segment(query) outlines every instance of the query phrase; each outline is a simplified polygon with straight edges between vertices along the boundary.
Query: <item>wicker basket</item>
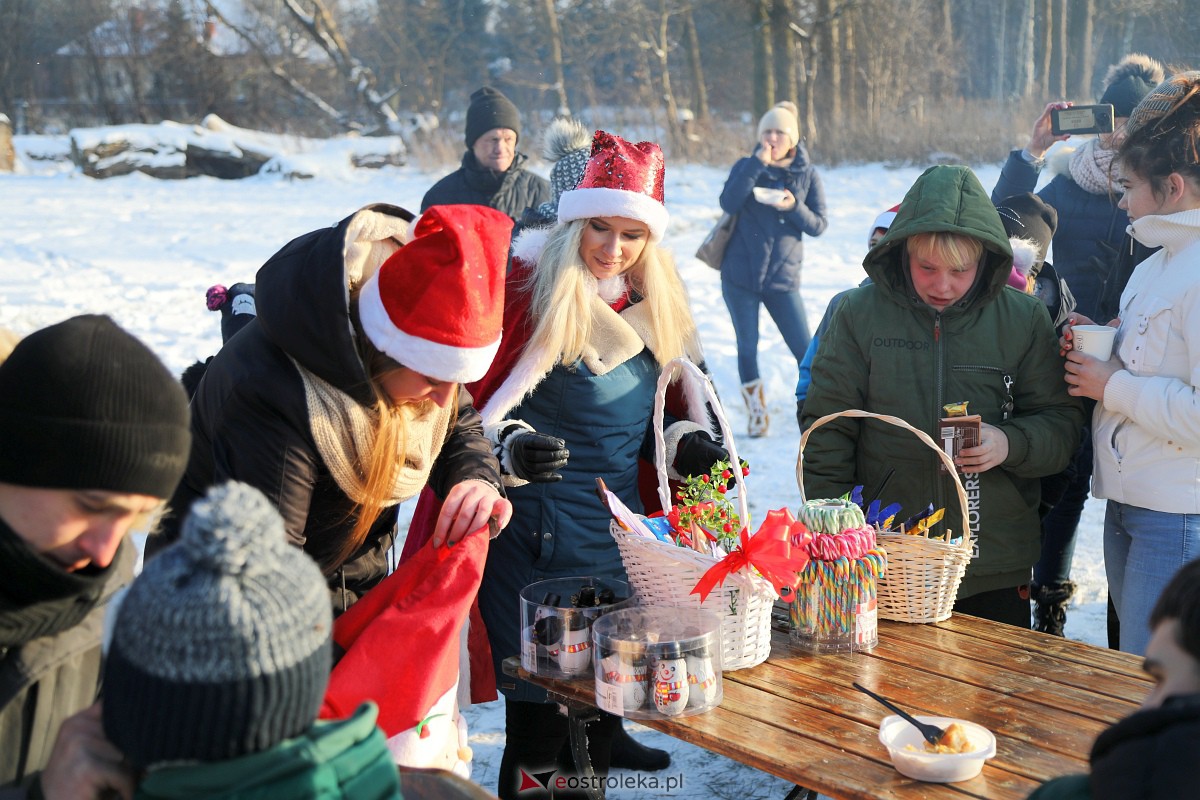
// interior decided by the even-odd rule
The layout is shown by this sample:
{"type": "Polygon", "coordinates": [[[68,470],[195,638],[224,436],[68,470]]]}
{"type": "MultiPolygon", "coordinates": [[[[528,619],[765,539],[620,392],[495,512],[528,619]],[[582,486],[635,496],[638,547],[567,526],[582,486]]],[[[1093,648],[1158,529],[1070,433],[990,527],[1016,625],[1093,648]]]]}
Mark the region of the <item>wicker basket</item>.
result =
{"type": "MultiPolygon", "coordinates": [[[[723,670],[733,670],[760,664],[769,657],[771,638],[771,613],[777,594],[768,580],[748,572],[730,573],[723,586],[715,587],[704,602],[690,591],[717,559],[707,554],[628,532],[613,521],[610,529],[619,549],[630,583],[635,589],[641,605],[700,608],[716,612],[722,618],[723,670]]],[[[665,464],[665,443],[662,430],[662,422],[666,388],[678,370],[690,372],[701,382],[721,428],[731,463],[740,463],[727,420],[711,383],[703,372],[688,360],[675,359],[666,366],[658,382],[654,411],[655,451],[659,498],[665,512],[672,506],[665,464]]],[[[748,520],[745,484],[740,470],[734,469],[741,520],[748,520]]]]}
{"type": "Polygon", "coordinates": [[[805,499],[803,480],[803,451],[812,431],[828,422],[843,417],[878,419],[910,431],[939,455],[953,477],[962,516],[962,538],[958,545],[939,539],[896,533],[880,533],[877,538],[879,545],[887,552],[887,569],[878,586],[878,609],[880,618],[911,623],[942,622],[951,616],[960,583],[972,555],[971,536],[965,491],[952,460],[927,434],[913,427],[900,418],[853,409],[824,416],[814,422],[802,435],[797,460],[796,473],[802,504],[805,499]]]}

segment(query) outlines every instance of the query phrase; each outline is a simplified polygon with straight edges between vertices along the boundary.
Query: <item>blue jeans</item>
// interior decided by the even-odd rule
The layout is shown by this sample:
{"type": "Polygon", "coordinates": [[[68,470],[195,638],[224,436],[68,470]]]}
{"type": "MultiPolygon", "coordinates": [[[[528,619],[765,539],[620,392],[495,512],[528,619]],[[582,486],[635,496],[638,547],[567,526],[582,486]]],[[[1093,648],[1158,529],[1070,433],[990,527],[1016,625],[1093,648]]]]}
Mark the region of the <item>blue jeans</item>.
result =
{"type": "Polygon", "coordinates": [[[1200,556],[1200,515],[1160,512],[1109,500],[1107,506],[1104,531],[1104,558],[1110,594],[1120,621],[1120,650],[1142,656],[1150,637],[1149,616],[1162,590],[1180,567],[1200,556]]]}
{"type": "Polygon", "coordinates": [[[798,364],[803,358],[811,336],[807,322],[804,307],[798,291],[781,292],[775,291],[756,292],[736,286],[727,281],[722,281],[722,294],[733,324],[738,354],[738,368],[741,384],[749,383],[759,379],[757,352],[759,337],[759,306],[765,306],[798,364]]]}

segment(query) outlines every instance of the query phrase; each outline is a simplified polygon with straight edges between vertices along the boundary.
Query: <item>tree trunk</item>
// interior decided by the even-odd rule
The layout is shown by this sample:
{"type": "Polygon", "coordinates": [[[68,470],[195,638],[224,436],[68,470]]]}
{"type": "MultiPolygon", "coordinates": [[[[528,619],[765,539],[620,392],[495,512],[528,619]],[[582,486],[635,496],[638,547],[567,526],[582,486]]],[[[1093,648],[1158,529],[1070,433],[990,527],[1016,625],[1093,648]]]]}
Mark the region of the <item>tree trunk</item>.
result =
{"type": "Polygon", "coordinates": [[[290,11],[293,18],[328,55],[343,78],[378,124],[378,128],[367,132],[380,132],[398,135],[400,127],[399,120],[394,110],[375,89],[377,81],[373,72],[352,54],[323,0],[283,0],[285,7],[290,11]],[[311,9],[301,6],[301,1],[311,3],[311,9]]]}
{"type": "Polygon", "coordinates": [[[566,90],[566,83],[563,65],[562,42],[558,16],[553,0],[543,0],[543,6],[549,26],[549,37],[551,48],[551,56],[554,78],[554,87],[557,103],[556,116],[569,117],[571,113],[566,90]]]}
{"type": "Polygon", "coordinates": [[[1035,63],[1034,53],[1035,27],[1035,0],[1020,0],[1018,9],[1020,14],[1019,18],[1017,55],[1015,61],[1018,71],[1019,78],[1015,88],[1020,97],[1029,98],[1033,92],[1035,81],[1034,71],[1035,63]]]}
{"type": "Polygon", "coordinates": [[[1044,102],[1048,100],[1050,95],[1052,57],[1054,40],[1054,0],[1038,0],[1042,7],[1043,34],[1040,40],[1041,51],[1039,55],[1040,68],[1039,83],[1040,99],[1044,102]]]}
{"type": "Polygon", "coordinates": [[[664,104],[667,116],[667,125],[674,145],[686,155],[687,140],[680,132],[680,118],[677,104],[672,86],[669,62],[669,17],[668,0],[660,0],[659,5],[657,41],[654,48],[659,72],[662,94],[661,98],[664,104]]]}
{"type": "Polygon", "coordinates": [[[776,99],[795,102],[797,97],[796,57],[793,32],[790,27],[793,14],[793,0],[771,0],[770,23],[774,58],[772,59],[775,75],[776,99]]]}
{"type": "Polygon", "coordinates": [[[819,27],[819,56],[823,73],[826,77],[827,96],[821,106],[828,110],[827,121],[834,126],[839,125],[842,118],[841,92],[841,76],[840,63],[841,53],[836,0],[820,0],[818,7],[819,27]]]}
{"type": "Polygon", "coordinates": [[[1090,102],[1093,96],[1092,81],[1095,63],[1095,53],[1093,40],[1094,32],[1095,0],[1084,0],[1076,5],[1076,10],[1079,16],[1078,23],[1079,35],[1075,38],[1078,45],[1078,71],[1075,84],[1075,98],[1077,102],[1084,103],[1090,102]]]}
{"type": "Polygon", "coordinates": [[[990,14],[992,18],[994,35],[993,47],[996,55],[991,78],[989,96],[994,100],[1001,100],[1005,94],[1008,43],[1007,28],[1007,0],[990,0],[990,14]]]}
{"type": "Polygon", "coordinates": [[[1062,99],[1067,97],[1068,76],[1068,52],[1069,48],[1068,25],[1069,20],[1067,0],[1056,0],[1057,10],[1057,15],[1056,29],[1057,33],[1056,62],[1056,73],[1057,81],[1055,86],[1057,98],[1062,99]]]}
{"type": "Polygon", "coordinates": [[[773,58],[769,19],[769,0],[755,0],[752,10],[752,29],[754,33],[754,114],[760,117],[775,101],[776,96],[772,66],[773,58]]]}
{"type": "Polygon", "coordinates": [[[688,5],[685,11],[684,20],[688,59],[693,88],[693,112],[698,120],[706,122],[710,115],[707,92],[701,57],[701,50],[699,38],[695,23],[692,6],[688,5]]]}
{"type": "Polygon", "coordinates": [[[855,14],[851,13],[843,17],[842,31],[844,43],[845,60],[842,66],[842,78],[840,82],[842,90],[839,94],[844,95],[843,111],[848,115],[853,116],[858,108],[859,96],[857,74],[857,58],[855,36],[857,19],[855,14]]]}

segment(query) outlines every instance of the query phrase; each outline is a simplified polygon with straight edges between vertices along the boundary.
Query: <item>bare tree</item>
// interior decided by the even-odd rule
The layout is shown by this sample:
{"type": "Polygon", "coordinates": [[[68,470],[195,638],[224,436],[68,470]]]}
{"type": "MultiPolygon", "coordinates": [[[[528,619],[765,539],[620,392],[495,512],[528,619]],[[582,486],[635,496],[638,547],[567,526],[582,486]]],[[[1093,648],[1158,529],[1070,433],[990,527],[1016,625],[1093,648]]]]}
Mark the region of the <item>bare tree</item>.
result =
{"type": "Polygon", "coordinates": [[[706,122],[709,118],[708,96],[701,56],[701,49],[700,40],[695,22],[692,3],[688,3],[683,12],[689,71],[691,78],[693,97],[692,107],[697,119],[706,122]]]}
{"type": "Polygon", "coordinates": [[[563,66],[563,58],[561,33],[558,20],[558,14],[555,7],[554,0],[543,0],[543,6],[548,23],[552,57],[551,61],[554,72],[554,88],[557,98],[557,105],[556,114],[560,116],[570,116],[570,107],[566,91],[566,81],[563,66]]]}

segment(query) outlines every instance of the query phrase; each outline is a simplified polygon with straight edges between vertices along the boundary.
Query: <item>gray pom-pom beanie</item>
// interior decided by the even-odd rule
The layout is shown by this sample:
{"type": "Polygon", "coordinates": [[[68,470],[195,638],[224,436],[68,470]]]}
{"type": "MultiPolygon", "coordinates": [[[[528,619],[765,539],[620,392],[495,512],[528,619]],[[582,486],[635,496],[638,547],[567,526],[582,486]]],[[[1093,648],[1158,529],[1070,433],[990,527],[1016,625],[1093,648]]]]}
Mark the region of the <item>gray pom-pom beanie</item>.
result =
{"type": "Polygon", "coordinates": [[[229,483],[212,488],[206,497],[196,502],[184,524],[181,539],[150,560],[131,586],[117,611],[104,672],[103,726],[107,736],[135,767],[144,768],[166,762],[212,762],[260,752],[307,730],[317,718],[330,673],[332,612],[325,580],[314,561],[287,541],[281,516],[261,492],[245,484],[229,483]]]}

